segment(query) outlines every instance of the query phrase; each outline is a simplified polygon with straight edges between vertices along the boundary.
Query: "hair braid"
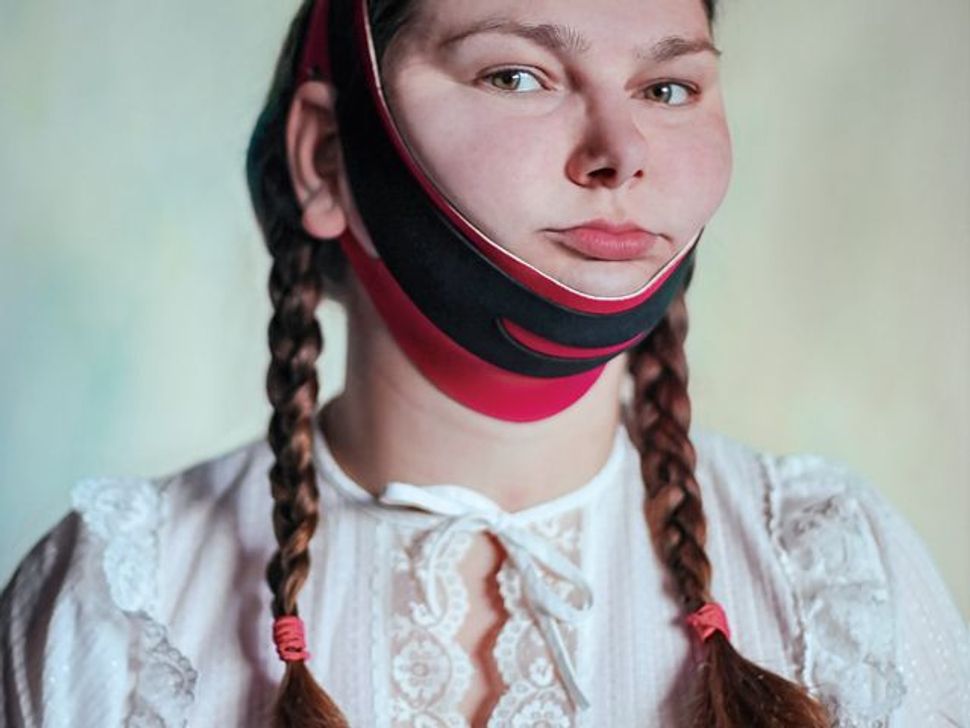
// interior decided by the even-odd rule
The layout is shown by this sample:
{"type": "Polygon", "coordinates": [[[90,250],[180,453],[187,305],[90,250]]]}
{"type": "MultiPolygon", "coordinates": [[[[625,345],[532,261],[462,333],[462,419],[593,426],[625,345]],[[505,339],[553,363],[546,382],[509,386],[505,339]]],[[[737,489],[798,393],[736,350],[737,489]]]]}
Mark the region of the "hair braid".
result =
{"type": "MultiPolygon", "coordinates": [[[[290,242],[288,247],[279,237],[269,284],[274,311],[269,327],[269,344],[272,356],[267,377],[267,391],[273,409],[267,438],[276,458],[268,474],[274,501],[273,526],[279,547],[267,566],[266,576],[274,596],[272,607],[273,616],[298,615],[297,596],[307,577],[309,568],[308,546],[318,521],[318,493],[312,457],[314,417],[318,394],[316,362],[323,346],[322,333],[314,312],[322,297],[322,284],[314,264],[312,243],[294,240],[284,232],[290,242]]],[[[288,661],[275,708],[275,723],[278,728],[328,728],[347,725],[337,706],[315,682],[304,661],[288,661]]]]}
{"type": "Polygon", "coordinates": [[[682,292],[671,304],[665,317],[632,355],[630,367],[634,382],[634,430],[641,453],[641,469],[647,494],[646,515],[658,557],[669,568],[687,612],[693,612],[709,600],[707,592],[711,568],[704,550],[706,527],[698,485],[694,477],[696,454],[688,435],[690,420],[690,404],[687,394],[687,364],[682,342],[686,336],[687,314],[682,292]]]}
{"type": "MultiPolygon", "coordinates": [[[[314,2],[305,0],[290,28],[265,106],[254,130],[247,157],[247,177],[256,215],[273,260],[268,287],[274,311],[267,330],[271,358],[266,381],[267,394],[273,409],[266,438],[276,458],[268,473],[274,504],[272,518],[278,548],[267,565],[266,578],[273,595],[272,617],[298,616],[297,598],[310,570],[308,548],[319,518],[318,493],[312,455],[314,421],[319,391],[316,363],[323,349],[323,335],[315,314],[328,280],[339,286],[346,269],[337,246],[316,240],[303,231],[299,210],[290,179],[285,146],[285,124],[293,93],[294,66],[314,2]]],[[[304,660],[288,660],[272,713],[274,728],[346,728],[348,722],[330,696],[317,684],[304,660]]]]}
{"type": "MultiPolygon", "coordinates": [[[[688,371],[684,347],[688,325],[685,294],[693,272],[693,266],[684,286],[657,327],[631,354],[629,368],[634,384],[631,433],[641,456],[641,471],[647,495],[645,510],[654,548],[672,578],[686,615],[697,610],[710,599],[711,566],[705,551],[706,523],[700,490],[695,477],[696,452],[689,438],[691,410],[687,387],[688,371]]],[[[682,725],[692,728],[830,728],[825,708],[801,686],[761,668],[740,655],[719,630],[705,641],[706,659],[701,665],[682,725]]]]}
{"type": "Polygon", "coordinates": [[[269,344],[272,354],[266,382],[268,395],[273,408],[268,434],[268,441],[276,457],[270,473],[274,502],[273,521],[279,549],[269,564],[268,577],[274,593],[273,611],[276,616],[295,613],[297,594],[306,578],[308,566],[307,546],[317,524],[317,493],[311,454],[313,417],[318,391],[315,361],[322,349],[322,335],[314,314],[316,304],[320,298],[320,288],[307,274],[310,256],[306,246],[298,246],[275,257],[270,278],[270,288],[275,310],[269,326],[269,344]]]}

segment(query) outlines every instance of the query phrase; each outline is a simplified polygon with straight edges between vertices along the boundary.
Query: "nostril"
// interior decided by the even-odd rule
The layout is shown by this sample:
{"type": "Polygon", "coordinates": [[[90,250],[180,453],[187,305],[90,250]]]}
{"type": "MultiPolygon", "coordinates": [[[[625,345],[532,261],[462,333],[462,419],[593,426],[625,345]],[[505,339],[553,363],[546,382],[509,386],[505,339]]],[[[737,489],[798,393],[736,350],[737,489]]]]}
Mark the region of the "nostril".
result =
{"type": "Polygon", "coordinates": [[[623,173],[618,169],[613,167],[602,167],[589,173],[589,180],[608,184],[617,184],[632,179],[642,179],[644,176],[644,170],[639,168],[631,172],[623,173]]]}
{"type": "Polygon", "coordinates": [[[616,177],[617,173],[615,169],[611,168],[603,168],[592,171],[589,177],[596,179],[602,179],[611,180],[616,177]]]}

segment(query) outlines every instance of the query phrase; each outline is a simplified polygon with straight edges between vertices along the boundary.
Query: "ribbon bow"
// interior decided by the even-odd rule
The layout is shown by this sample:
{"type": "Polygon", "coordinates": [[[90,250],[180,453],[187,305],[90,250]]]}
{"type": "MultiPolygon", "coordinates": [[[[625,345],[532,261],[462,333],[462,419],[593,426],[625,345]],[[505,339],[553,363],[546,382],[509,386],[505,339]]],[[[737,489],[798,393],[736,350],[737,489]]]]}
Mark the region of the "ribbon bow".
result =
{"type": "Polygon", "coordinates": [[[442,516],[442,523],[434,528],[427,555],[426,568],[421,585],[432,613],[440,616],[440,607],[433,581],[437,559],[446,546],[451,535],[460,530],[491,533],[500,541],[523,581],[524,595],[537,617],[537,624],[545,640],[571,699],[580,710],[588,709],[589,702],[578,684],[576,672],[564,644],[557,620],[574,624],[586,618],[592,605],[592,591],[581,571],[549,542],[516,523],[513,517],[488,498],[472,491],[451,486],[437,486],[439,493],[430,492],[427,488],[391,481],[379,499],[381,505],[414,507],[442,516]],[[581,606],[577,608],[554,592],[538,572],[537,563],[578,588],[581,595],[581,606]],[[454,498],[441,494],[449,490],[454,493],[454,498]]]}

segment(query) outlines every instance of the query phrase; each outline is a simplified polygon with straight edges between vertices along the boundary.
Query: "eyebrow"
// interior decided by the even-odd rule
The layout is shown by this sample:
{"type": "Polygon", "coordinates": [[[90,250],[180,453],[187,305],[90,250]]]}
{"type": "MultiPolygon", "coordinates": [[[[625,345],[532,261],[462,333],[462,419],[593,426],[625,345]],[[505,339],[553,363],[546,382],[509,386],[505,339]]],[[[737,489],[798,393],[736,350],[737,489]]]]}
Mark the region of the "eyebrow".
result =
{"type": "MultiPolygon", "coordinates": [[[[574,28],[559,24],[525,24],[505,17],[480,19],[442,41],[439,47],[453,46],[475,35],[486,33],[508,34],[521,37],[557,53],[573,56],[583,55],[591,49],[591,42],[574,28]]],[[[656,63],[663,63],[685,55],[709,52],[720,58],[721,52],[706,38],[687,39],[680,36],[667,36],[654,43],[637,45],[634,49],[634,55],[639,60],[650,60],[656,63]]]]}

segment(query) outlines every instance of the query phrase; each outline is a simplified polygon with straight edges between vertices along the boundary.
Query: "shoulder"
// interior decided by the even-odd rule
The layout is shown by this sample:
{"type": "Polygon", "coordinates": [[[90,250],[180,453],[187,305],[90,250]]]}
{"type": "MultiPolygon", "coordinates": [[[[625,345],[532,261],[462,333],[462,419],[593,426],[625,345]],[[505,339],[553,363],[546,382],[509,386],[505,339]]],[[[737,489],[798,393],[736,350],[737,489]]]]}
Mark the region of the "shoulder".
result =
{"type": "Polygon", "coordinates": [[[698,454],[698,476],[709,483],[703,495],[716,501],[716,509],[746,509],[768,541],[789,582],[799,622],[800,645],[795,645],[802,679],[846,725],[864,725],[891,715],[903,725],[970,725],[970,632],[921,537],[873,483],[842,461],[815,453],[776,454],[753,447],[719,433],[702,429],[692,435],[698,454]]]}
{"type": "Polygon", "coordinates": [[[238,551],[253,551],[275,543],[271,520],[272,501],[269,483],[269,470],[273,462],[272,453],[265,439],[257,438],[215,456],[200,461],[157,480],[167,511],[161,527],[159,538],[173,547],[170,563],[191,562],[194,548],[232,547],[238,551]]]}
{"type": "MultiPolygon", "coordinates": [[[[113,603],[125,611],[141,611],[160,616],[167,615],[166,592],[182,588],[181,580],[190,576],[185,564],[199,565],[195,557],[220,545],[232,551],[244,550],[266,535],[247,520],[258,516],[258,523],[269,522],[271,501],[268,483],[268,469],[271,461],[269,449],[265,441],[257,439],[155,478],[113,476],[85,478],[77,482],[72,491],[73,512],[80,517],[84,529],[97,542],[113,603]]],[[[265,530],[272,536],[270,522],[265,530]]]]}
{"type": "MultiPolygon", "coordinates": [[[[252,489],[247,487],[268,461],[268,446],[256,440],[161,477],[90,477],[79,480],[72,489],[72,508],[24,557],[0,596],[0,662],[4,706],[0,719],[12,725],[69,724],[77,726],[119,725],[130,719],[161,726],[182,725],[184,714],[193,699],[197,675],[190,662],[170,640],[166,601],[188,575],[181,559],[169,558],[173,552],[192,551],[241,511],[252,489]]],[[[268,510],[262,511],[262,520],[269,521],[268,510]]]]}

